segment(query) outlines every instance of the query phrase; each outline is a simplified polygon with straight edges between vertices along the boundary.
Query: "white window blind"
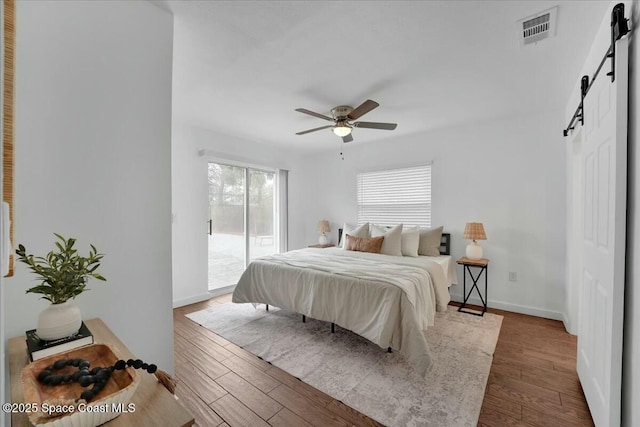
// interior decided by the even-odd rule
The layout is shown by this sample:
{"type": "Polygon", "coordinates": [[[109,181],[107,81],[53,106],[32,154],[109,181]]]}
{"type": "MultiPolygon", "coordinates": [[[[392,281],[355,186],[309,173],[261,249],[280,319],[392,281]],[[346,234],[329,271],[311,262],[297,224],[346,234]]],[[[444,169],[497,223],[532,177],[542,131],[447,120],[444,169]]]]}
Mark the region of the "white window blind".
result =
{"type": "Polygon", "coordinates": [[[415,167],[362,173],[357,174],[357,219],[359,224],[369,222],[381,225],[393,225],[401,223],[407,226],[416,226],[431,227],[431,165],[415,167]]]}

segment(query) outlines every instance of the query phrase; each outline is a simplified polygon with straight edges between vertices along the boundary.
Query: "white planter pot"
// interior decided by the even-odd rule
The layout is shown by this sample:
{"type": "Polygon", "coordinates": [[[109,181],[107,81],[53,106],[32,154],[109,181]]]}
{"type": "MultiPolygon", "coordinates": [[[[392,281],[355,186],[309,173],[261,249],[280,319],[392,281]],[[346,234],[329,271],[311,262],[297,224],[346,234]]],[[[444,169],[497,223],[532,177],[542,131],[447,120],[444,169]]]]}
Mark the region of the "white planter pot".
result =
{"type": "Polygon", "coordinates": [[[37,324],[36,334],[43,340],[53,340],[67,337],[74,334],[79,330],[82,321],[80,309],[70,301],[59,304],[51,304],[39,314],[37,324]]]}

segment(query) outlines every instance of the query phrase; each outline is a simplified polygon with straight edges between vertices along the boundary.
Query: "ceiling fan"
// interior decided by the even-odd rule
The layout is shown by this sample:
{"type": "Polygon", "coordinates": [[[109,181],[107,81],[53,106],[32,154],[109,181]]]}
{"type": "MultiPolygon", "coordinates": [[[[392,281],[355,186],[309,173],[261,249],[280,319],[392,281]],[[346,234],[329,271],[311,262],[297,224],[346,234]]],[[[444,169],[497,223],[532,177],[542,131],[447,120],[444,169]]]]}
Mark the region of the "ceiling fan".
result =
{"type": "Polygon", "coordinates": [[[390,123],[354,121],[379,106],[378,103],[372,100],[366,100],[361,105],[356,108],[349,106],[337,106],[331,110],[332,117],[331,117],[302,108],[295,109],[297,111],[335,123],[333,124],[307,130],[295,133],[298,135],[302,135],[324,129],[331,128],[336,135],[342,138],[345,143],[353,141],[351,132],[354,127],[389,130],[393,130],[397,127],[397,123],[390,123]]]}

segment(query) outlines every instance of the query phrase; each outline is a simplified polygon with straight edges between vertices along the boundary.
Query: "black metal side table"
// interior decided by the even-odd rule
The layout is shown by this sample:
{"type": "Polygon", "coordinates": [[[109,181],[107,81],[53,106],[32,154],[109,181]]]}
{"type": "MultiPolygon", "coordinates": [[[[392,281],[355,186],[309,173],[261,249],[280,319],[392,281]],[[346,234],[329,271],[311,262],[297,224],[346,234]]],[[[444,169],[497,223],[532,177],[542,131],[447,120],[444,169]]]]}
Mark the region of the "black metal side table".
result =
{"type": "Polygon", "coordinates": [[[463,266],[463,292],[464,300],[458,310],[458,311],[479,316],[483,316],[487,309],[487,303],[488,265],[491,260],[484,258],[474,260],[464,257],[457,260],[457,263],[463,266]],[[474,289],[476,290],[483,305],[482,312],[470,311],[470,309],[465,309],[469,298],[474,289]],[[484,272],[485,279],[484,298],[478,286],[478,282],[484,272]],[[466,288],[466,280],[467,272],[474,283],[467,294],[466,288]],[[475,277],[471,268],[480,269],[475,277]]]}

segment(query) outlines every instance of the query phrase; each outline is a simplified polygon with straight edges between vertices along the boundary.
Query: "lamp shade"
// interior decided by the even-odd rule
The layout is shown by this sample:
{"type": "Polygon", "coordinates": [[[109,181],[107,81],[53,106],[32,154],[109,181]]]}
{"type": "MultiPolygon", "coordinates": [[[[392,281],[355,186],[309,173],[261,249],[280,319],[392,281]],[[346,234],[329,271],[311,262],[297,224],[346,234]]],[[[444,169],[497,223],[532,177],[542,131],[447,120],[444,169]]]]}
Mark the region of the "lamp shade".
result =
{"type": "Polygon", "coordinates": [[[482,223],[475,222],[471,222],[466,224],[465,229],[463,234],[463,238],[469,240],[487,240],[484,228],[482,223]]]}
{"type": "Polygon", "coordinates": [[[328,220],[320,220],[318,224],[317,231],[320,233],[326,233],[331,231],[330,224],[328,220]]]}

